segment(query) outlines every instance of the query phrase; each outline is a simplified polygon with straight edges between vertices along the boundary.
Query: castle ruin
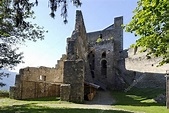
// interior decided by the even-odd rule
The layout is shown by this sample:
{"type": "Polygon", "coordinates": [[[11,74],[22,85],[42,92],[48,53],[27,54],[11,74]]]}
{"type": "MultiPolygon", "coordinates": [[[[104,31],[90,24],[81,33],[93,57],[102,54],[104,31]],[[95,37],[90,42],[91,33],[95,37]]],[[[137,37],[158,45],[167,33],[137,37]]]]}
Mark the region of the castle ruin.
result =
{"type": "Polygon", "coordinates": [[[139,51],[133,51],[135,49],[123,50],[123,30],[121,25],[123,24],[123,17],[118,17],[114,18],[114,22],[115,23],[100,31],[93,32],[87,33],[85,27],[82,12],[78,10],[76,13],[76,19],[75,28],[73,32],[71,37],[67,38],[67,52],[60,60],[59,59],[55,68],[41,67],[37,68],[33,67],[28,67],[20,70],[19,75],[16,76],[15,86],[10,87],[10,97],[16,99],[24,99],[46,97],[56,96],[60,96],[61,100],[71,101],[76,102],[82,102],[85,96],[90,96],[91,100],[96,93],[96,89],[100,88],[104,90],[129,90],[134,86],[142,88],[148,87],[153,88],[165,88],[165,78],[164,74],[163,74],[168,67],[168,65],[158,68],[155,66],[157,61],[159,60],[155,58],[151,59],[145,59],[145,53],[139,53],[139,51]],[[102,33],[102,40],[99,42],[97,42],[98,36],[102,33]],[[136,80],[138,82],[134,84],[136,80]]]}

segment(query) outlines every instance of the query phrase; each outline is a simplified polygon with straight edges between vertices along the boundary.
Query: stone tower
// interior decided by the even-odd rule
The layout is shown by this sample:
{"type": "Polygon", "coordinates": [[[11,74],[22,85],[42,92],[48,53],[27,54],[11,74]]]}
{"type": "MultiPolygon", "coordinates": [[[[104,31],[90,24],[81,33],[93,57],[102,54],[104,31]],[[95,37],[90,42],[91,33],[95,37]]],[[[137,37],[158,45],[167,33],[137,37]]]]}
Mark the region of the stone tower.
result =
{"type": "Polygon", "coordinates": [[[120,58],[120,52],[124,51],[123,50],[123,30],[121,26],[123,23],[123,17],[118,17],[114,19],[114,24],[113,24],[106,28],[100,31],[93,32],[87,33],[88,41],[88,45],[89,49],[88,53],[88,59],[91,75],[89,75],[85,77],[87,81],[91,81],[99,85],[104,89],[108,88],[113,90],[116,83],[115,78],[116,80],[115,68],[118,68],[118,61],[120,58]],[[100,34],[102,34],[102,41],[98,43],[96,42],[100,34]],[[90,76],[92,77],[89,77],[90,76]]]}

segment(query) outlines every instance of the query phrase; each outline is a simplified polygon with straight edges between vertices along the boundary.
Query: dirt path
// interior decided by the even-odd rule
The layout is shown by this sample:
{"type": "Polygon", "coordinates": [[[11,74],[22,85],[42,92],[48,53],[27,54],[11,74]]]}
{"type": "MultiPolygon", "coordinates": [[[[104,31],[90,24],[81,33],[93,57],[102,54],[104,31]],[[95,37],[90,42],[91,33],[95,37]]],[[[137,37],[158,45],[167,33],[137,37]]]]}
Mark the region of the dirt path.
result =
{"type": "Polygon", "coordinates": [[[97,91],[97,93],[93,100],[91,101],[85,101],[86,104],[93,105],[109,105],[109,106],[113,104],[115,104],[115,100],[114,100],[110,91],[97,91]]]}
{"type": "MultiPolygon", "coordinates": [[[[125,111],[129,113],[140,113],[138,112],[134,112],[122,109],[119,109],[112,106],[114,103],[115,105],[115,100],[114,100],[110,91],[97,91],[97,93],[93,100],[91,101],[85,101],[84,104],[80,104],[68,103],[64,104],[66,103],[56,104],[46,104],[45,106],[55,107],[64,108],[72,108],[87,109],[94,109],[109,110],[114,110],[125,111]]],[[[41,106],[40,104],[37,105],[41,106]]]]}
{"type": "Polygon", "coordinates": [[[51,103],[49,106],[49,104],[46,106],[58,107],[73,108],[80,108],[95,109],[106,109],[104,110],[116,109],[112,107],[112,104],[116,103],[115,102],[115,101],[112,96],[111,93],[112,92],[106,91],[97,91],[97,93],[93,100],[91,101],[85,101],[84,104],[75,104],[73,103],[69,104],[71,103],[65,104],[66,103],[52,105],[51,103]]]}

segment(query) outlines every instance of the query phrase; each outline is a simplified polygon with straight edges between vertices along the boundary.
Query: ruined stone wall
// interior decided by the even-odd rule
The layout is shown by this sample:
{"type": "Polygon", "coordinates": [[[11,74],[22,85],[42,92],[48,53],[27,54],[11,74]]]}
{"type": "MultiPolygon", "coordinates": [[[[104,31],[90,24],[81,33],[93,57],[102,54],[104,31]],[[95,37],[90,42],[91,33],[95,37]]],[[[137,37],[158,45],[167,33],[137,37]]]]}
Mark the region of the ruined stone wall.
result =
{"type": "Polygon", "coordinates": [[[60,84],[49,83],[45,82],[37,82],[29,81],[25,81],[21,83],[21,99],[37,98],[46,97],[59,97],[60,95],[60,84]]]}
{"type": "Polygon", "coordinates": [[[93,43],[93,45],[96,41],[100,33],[101,35],[102,33],[103,39],[108,39],[112,37],[113,37],[114,43],[114,52],[116,55],[117,60],[119,56],[119,51],[122,51],[123,49],[123,30],[121,25],[123,24],[123,17],[117,17],[115,18],[114,19],[114,24],[112,28],[110,29],[106,29],[99,31],[88,33],[87,34],[88,39],[88,43],[93,43]]]}
{"type": "Polygon", "coordinates": [[[165,86],[166,82],[165,77],[166,70],[168,70],[169,68],[169,64],[164,65],[159,67],[157,67],[158,64],[161,59],[162,58],[155,58],[147,59],[146,54],[147,54],[146,52],[140,53],[141,48],[139,48],[138,47],[137,52],[132,48],[128,50],[128,56],[125,60],[125,64],[126,72],[129,71],[133,72],[133,74],[131,74],[135,77],[133,79],[135,80],[144,75],[146,75],[137,83],[136,87],[145,88],[166,88],[165,86]]]}
{"type": "MultiPolygon", "coordinates": [[[[100,31],[93,32],[87,33],[89,48],[90,46],[89,53],[92,52],[95,57],[95,62],[94,77],[89,79],[93,79],[93,81],[98,81],[108,86],[108,88],[113,89],[114,89],[116,82],[115,83],[116,77],[115,72],[115,68],[117,68],[122,65],[117,62],[121,59],[120,55],[120,51],[121,53],[123,49],[123,30],[121,26],[123,23],[123,17],[118,17],[114,19],[114,24],[100,31]],[[102,73],[102,62],[103,60],[108,63],[106,65],[107,69],[107,73],[106,76],[103,76],[102,73]],[[96,43],[97,38],[98,40],[99,34],[102,34],[102,42],[98,43],[96,43]],[[102,55],[104,51],[106,54],[106,58],[102,58],[102,55]]],[[[90,59],[89,60],[90,62],[90,59]]]]}
{"type": "Polygon", "coordinates": [[[169,108],[169,75],[167,75],[166,78],[166,104],[168,110],[169,108]]]}
{"type": "Polygon", "coordinates": [[[114,42],[112,40],[108,40],[110,41],[105,44],[104,43],[102,44],[101,45],[102,41],[101,43],[94,46],[95,50],[95,62],[94,77],[93,79],[97,81],[99,81],[106,85],[107,85],[107,87],[111,89],[113,88],[113,84],[115,84],[115,74],[113,70],[114,64],[114,42]],[[102,71],[101,67],[102,69],[102,64],[103,60],[106,61],[106,69],[107,67],[106,72],[107,70],[106,75],[102,75],[102,74],[101,70],[102,71]],[[105,54],[104,58],[103,55],[103,54],[105,54]]]}
{"type": "Polygon", "coordinates": [[[26,67],[28,68],[20,69],[19,75],[21,76],[20,80],[21,78],[21,81],[42,81],[51,82],[62,83],[63,81],[63,79],[62,74],[61,76],[60,73],[57,73],[57,69],[56,68],[40,67],[39,68],[35,67],[26,67]],[[46,75],[45,80],[40,80],[43,79],[44,75],[45,77],[46,75]],[[59,74],[60,75],[56,75],[58,74],[59,74]]]}
{"type": "Polygon", "coordinates": [[[138,52],[142,49],[140,48],[139,47],[137,51],[134,55],[134,49],[132,48],[128,50],[128,58],[125,59],[125,61],[126,69],[129,70],[137,71],[142,72],[155,73],[159,73],[163,74],[167,72],[165,71],[169,69],[169,64],[166,64],[162,66],[158,67],[157,66],[158,64],[161,60],[161,58],[155,58],[147,59],[146,54],[148,53],[144,52],[142,53],[138,52]]]}
{"type": "Polygon", "coordinates": [[[66,55],[63,55],[61,59],[57,62],[56,68],[40,67],[29,67],[22,69],[20,69],[19,75],[16,76],[15,85],[15,87],[11,87],[11,98],[20,99],[36,98],[43,97],[59,96],[60,94],[60,84],[63,83],[63,72],[64,60],[66,59],[66,55]],[[14,88],[15,90],[15,91],[13,90],[14,88]]]}
{"type": "Polygon", "coordinates": [[[77,11],[76,14],[76,18],[75,31],[74,31],[77,37],[75,38],[77,38],[76,43],[76,49],[78,57],[78,59],[84,59],[82,60],[87,61],[88,48],[88,44],[87,44],[88,42],[86,34],[86,29],[85,27],[83,18],[82,13],[81,11],[77,11]]]}
{"type": "Polygon", "coordinates": [[[112,37],[116,38],[115,37],[115,32],[112,31],[115,29],[110,29],[112,30],[107,30],[99,31],[91,32],[87,33],[88,43],[92,43],[93,45],[96,44],[96,40],[97,40],[100,34],[102,34],[103,39],[108,39],[112,37]]]}
{"type": "Polygon", "coordinates": [[[58,82],[62,83],[63,81],[63,72],[64,66],[64,62],[67,58],[67,55],[63,54],[61,58],[60,59],[59,61],[58,59],[56,66],[55,65],[56,70],[56,74],[54,76],[56,77],[52,78],[56,80],[53,82],[58,82]]]}
{"type": "Polygon", "coordinates": [[[82,59],[84,63],[84,67],[85,79],[87,81],[91,74],[89,70],[89,64],[87,60],[88,50],[88,41],[86,33],[86,31],[83,18],[82,13],[81,11],[77,10],[76,15],[76,20],[75,29],[72,34],[71,38],[68,39],[67,54],[69,54],[67,60],[73,60],[82,59]]]}
{"type": "Polygon", "coordinates": [[[71,86],[70,90],[67,90],[67,93],[62,93],[65,94],[69,94],[70,92],[69,99],[70,101],[77,102],[82,102],[84,99],[84,65],[82,60],[71,61],[69,60],[70,61],[65,61],[64,64],[64,74],[63,83],[66,84],[70,84],[70,88],[71,86]]]}

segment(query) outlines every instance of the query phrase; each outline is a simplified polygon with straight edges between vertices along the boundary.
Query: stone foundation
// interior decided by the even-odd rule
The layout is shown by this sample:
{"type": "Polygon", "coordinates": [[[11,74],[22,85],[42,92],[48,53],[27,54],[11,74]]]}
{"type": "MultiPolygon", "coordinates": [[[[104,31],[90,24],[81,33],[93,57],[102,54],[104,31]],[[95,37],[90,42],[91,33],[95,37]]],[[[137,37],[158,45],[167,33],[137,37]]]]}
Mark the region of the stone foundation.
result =
{"type": "Polygon", "coordinates": [[[60,100],[63,101],[69,101],[70,93],[71,92],[71,88],[70,84],[61,84],[60,89],[60,100]]]}

